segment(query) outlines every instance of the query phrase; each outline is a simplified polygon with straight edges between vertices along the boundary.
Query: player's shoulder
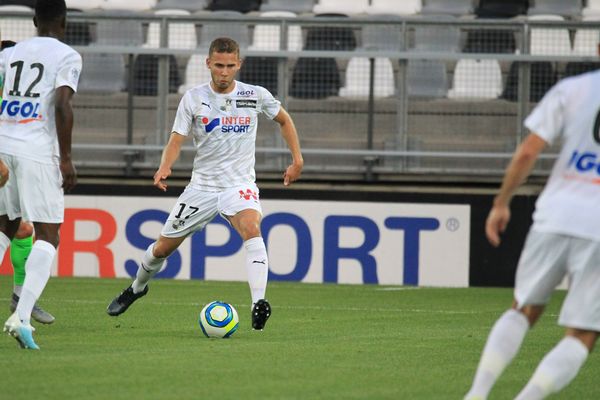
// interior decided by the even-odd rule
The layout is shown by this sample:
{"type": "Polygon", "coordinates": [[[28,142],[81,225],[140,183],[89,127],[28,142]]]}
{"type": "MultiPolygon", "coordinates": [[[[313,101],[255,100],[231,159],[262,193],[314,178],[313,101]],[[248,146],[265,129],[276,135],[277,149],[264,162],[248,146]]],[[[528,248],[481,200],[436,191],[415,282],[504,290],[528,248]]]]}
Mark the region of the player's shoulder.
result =
{"type": "Polygon", "coordinates": [[[57,39],[49,37],[33,37],[17,44],[15,47],[19,48],[22,46],[27,46],[31,44],[36,44],[35,49],[41,53],[56,60],[64,60],[64,59],[77,61],[81,61],[82,59],[81,55],[75,50],[73,48],[57,39]]]}
{"type": "Polygon", "coordinates": [[[572,76],[561,79],[556,86],[564,90],[570,90],[579,87],[585,87],[589,85],[596,87],[600,81],[600,69],[592,71],[572,76]]]}
{"type": "Polygon", "coordinates": [[[183,96],[184,97],[199,98],[197,97],[203,98],[208,97],[208,96],[210,92],[209,82],[205,82],[207,83],[200,84],[192,87],[185,91],[185,92],[183,96]]]}
{"type": "Polygon", "coordinates": [[[257,85],[250,84],[240,81],[236,81],[236,85],[235,92],[233,93],[236,97],[255,98],[262,98],[266,94],[271,95],[269,91],[265,88],[261,86],[257,85]]]}

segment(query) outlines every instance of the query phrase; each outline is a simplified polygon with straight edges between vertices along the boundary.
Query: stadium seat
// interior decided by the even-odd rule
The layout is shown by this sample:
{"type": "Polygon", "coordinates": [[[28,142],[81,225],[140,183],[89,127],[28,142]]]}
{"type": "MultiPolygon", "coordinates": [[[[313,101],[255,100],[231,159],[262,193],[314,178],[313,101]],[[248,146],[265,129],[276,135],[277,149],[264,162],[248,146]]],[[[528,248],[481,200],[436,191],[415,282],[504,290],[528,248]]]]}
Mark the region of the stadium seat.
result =
{"type": "Polygon", "coordinates": [[[399,24],[364,24],[361,32],[362,42],[361,48],[367,50],[393,50],[400,51],[403,47],[403,41],[401,25],[399,24]]]}
{"type": "MultiPolygon", "coordinates": [[[[247,23],[242,22],[228,23],[224,23],[221,21],[215,21],[213,22],[204,22],[201,28],[200,44],[199,47],[202,49],[208,50],[210,44],[215,38],[222,37],[228,37],[236,41],[242,50],[248,48],[249,35],[247,23]]],[[[236,11],[213,11],[210,15],[214,17],[244,18],[242,13],[236,11]]]]}
{"type": "Polygon", "coordinates": [[[565,68],[565,72],[564,77],[567,77],[581,74],[593,71],[600,69],[600,62],[568,62],[565,68]]]}
{"type": "Polygon", "coordinates": [[[452,89],[449,90],[448,97],[453,99],[468,98],[473,98],[490,99],[497,98],[502,92],[502,77],[499,63],[495,60],[482,60],[462,59],[457,62],[454,70],[453,83],[452,89]]]}
{"type": "Polygon", "coordinates": [[[394,0],[371,0],[371,5],[366,9],[366,13],[371,14],[380,14],[403,15],[411,15],[418,14],[422,8],[422,4],[421,0],[404,0],[400,1],[394,0]]]}
{"type": "Polygon", "coordinates": [[[188,11],[192,13],[203,10],[207,8],[209,0],[158,0],[154,8],[155,10],[174,9],[184,10],[188,11]]]}
{"type": "Polygon", "coordinates": [[[311,13],[315,3],[315,0],[269,0],[263,2],[260,7],[260,11],[288,11],[293,12],[297,14],[307,13],[311,13]]]}
{"type": "Polygon", "coordinates": [[[351,1],[345,0],[319,0],[317,4],[314,5],[313,10],[313,14],[336,13],[350,15],[361,14],[365,13],[369,5],[369,0],[355,0],[351,1]]]}
{"type": "MultiPolygon", "coordinates": [[[[280,26],[278,22],[273,23],[275,24],[258,24],[254,26],[252,45],[249,46],[248,50],[254,50],[277,51],[281,49],[280,41],[280,26]]],[[[296,51],[300,51],[302,48],[302,34],[300,25],[290,25],[287,30],[288,39],[287,42],[287,50],[296,51]]],[[[285,11],[269,11],[261,13],[261,17],[272,18],[293,18],[297,16],[294,13],[285,11]]]]}
{"type": "Polygon", "coordinates": [[[446,97],[448,90],[447,72],[445,63],[435,60],[408,60],[407,81],[408,95],[414,97],[418,97],[437,98],[446,97]]]}
{"type": "MultiPolygon", "coordinates": [[[[530,31],[531,31],[530,54],[535,55],[547,55],[566,56],[571,55],[571,44],[568,30],[564,28],[537,27],[531,26],[530,31]]],[[[528,21],[561,21],[565,19],[557,15],[536,15],[528,17],[528,21]]]]}
{"type": "Polygon", "coordinates": [[[474,13],[473,0],[425,0],[420,14],[444,15],[443,14],[458,16],[470,14],[474,13]]]}
{"type": "Polygon", "coordinates": [[[582,8],[582,0],[535,0],[534,6],[529,8],[528,13],[530,15],[545,15],[549,14],[556,15],[560,15],[566,17],[581,16],[582,8]]]}
{"type": "Polygon", "coordinates": [[[33,37],[37,35],[36,29],[31,20],[31,15],[33,14],[33,10],[29,7],[20,5],[4,5],[0,7],[0,16],[5,12],[9,12],[22,13],[26,14],[23,18],[15,17],[2,17],[0,20],[0,30],[3,40],[10,40],[17,42],[33,37]]]}
{"type": "Polygon", "coordinates": [[[475,10],[475,15],[480,18],[511,18],[520,15],[526,15],[529,7],[529,0],[479,0],[479,4],[475,10]]]}
{"type": "Polygon", "coordinates": [[[337,96],[340,86],[340,73],[336,61],[331,58],[300,58],[294,66],[289,94],[294,97],[306,99],[320,99],[332,96],[337,96]]]}
{"type": "Polygon", "coordinates": [[[101,7],[103,0],[66,0],[66,4],[68,9],[75,9],[84,11],[93,9],[97,9],[101,7]]]}
{"type": "Polygon", "coordinates": [[[78,90],[82,92],[118,92],[123,91],[126,87],[126,70],[123,56],[119,54],[110,54],[88,53],[83,56],[83,66],[81,76],[79,81],[78,90]]]}
{"type": "Polygon", "coordinates": [[[196,86],[210,81],[211,77],[209,69],[207,67],[206,62],[207,54],[193,54],[188,61],[185,73],[185,81],[178,89],[178,93],[183,94],[188,90],[196,86]]]}
{"type": "Polygon", "coordinates": [[[35,7],[36,0],[0,0],[0,6],[5,5],[19,5],[29,7],[32,9],[35,7]]]}
{"type": "MultiPolygon", "coordinates": [[[[168,27],[168,47],[174,49],[193,49],[197,47],[197,40],[195,26],[192,22],[169,22],[168,27]]],[[[156,48],[160,47],[160,22],[153,22],[149,24],[146,43],[143,46],[147,48],[156,48]]],[[[155,15],[184,16],[191,15],[188,11],[184,10],[168,9],[163,9],[155,11],[155,15]]]]}
{"type": "MultiPolygon", "coordinates": [[[[356,39],[351,28],[345,27],[312,27],[307,29],[305,50],[331,50],[335,51],[352,50],[356,49],[356,39]]],[[[344,17],[343,15],[337,14],[320,14],[316,17],[344,17]]]]}
{"type": "MultiPolygon", "coordinates": [[[[574,35],[573,53],[577,55],[594,56],[598,56],[598,48],[600,32],[600,29],[584,28],[576,29],[575,37],[574,35]]],[[[600,21],[600,14],[588,14],[581,19],[584,21],[600,21]]]]}
{"type": "MultiPolygon", "coordinates": [[[[98,44],[119,46],[141,46],[143,43],[143,31],[141,22],[134,19],[130,20],[114,19],[102,19],[97,22],[96,27],[96,41],[98,44]]],[[[137,15],[132,13],[127,13],[126,15],[137,15]]]]}
{"type": "Polygon", "coordinates": [[[240,80],[247,83],[264,87],[274,95],[277,95],[278,91],[278,67],[279,59],[275,58],[259,57],[245,57],[240,73],[240,80]]]}
{"type": "Polygon", "coordinates": [[[467,37],[466,44],[463,51],[467,53],[514,53],[516,49],[516,43],[514,33],[512,30],[489,29],[477,29],[467,31],[467,37]]]}
{"type": "Polygon", "coordinates": [[[118,10],[141,11],[145,11],[150,10],[156,6],[156,0],[103,0],[101,3],[101,9],[106,10],[118,10]]]}
{"type": "Polygon", "coordinates": [[[207,9],[213,11],[236,11],[242,13],[246,13],[259,10],[261,1],[259,0],[213,0],[208,4],[207,9]]]}
{"type": "MultiPolygon", "coordinates": [[[[134,72],[133,70],[134,79],[133,86],[134,94],[145,96],[156,96],[158,91],[158,81],[159,57],[155,55],[151,55],[141,54],[136,57],[134,64],[134,72]]],[[[169,74],[168,89],[169,93],[177,93],[180,84],[180,80],[177,63],[174,56],[169,56],[169,74]]]]}
{"type": "MultiPolygon", "coordinates": [[[[345,87],[340,88],[340,97],[365,97],[369,96],[370,88],[370,59],[363,57],[353,57],[349,62],[346,71],[345,87]]],[[[388,58],[375,58],[374,69],[374,74],[373,95],[376,97],[388,97],[394,95],[395,91],[394,76],[392,64],[388,58]]]]}
{"type": "Polygon", "coordinates": [[[600,0],[587,0],[586,4],[588,5],[586,7],[582,9],[582,16],[586,17],[589,16],[600,15],[600,0]]]}
{"type": "MultiPolygon", "coordinates": [[[[530,101],[534,102],[538,102],[552,86],[556,83],[557,77],[555,72],[550,62],[532,62],[530,68],[530,101]]],[[[512,62],[506,81],[505,88],[501,97],[510,101],[518,101],[519,71],[519,62],[512,62]]]]}
{"type": "MultiPolygon", "coordinates": [[[[429,25],[416,25],[414,33],[414,50],[423,51],[456,52],[460,51],[460,42],[461,40],[459,28],[451,25],[435,24],[429,25]]],[[[450,23],[456,19],[450,16],[442,17],[436,17],[442,21],[448,20],[450,23]]]]}
{"type": "MultiPolygon", "coordinates": [[[[69,20],[66,26],[64,42],[69,45],[74,46],[86,46],[90,44],[91,40],[90,23],[86,22],[82,22],[77,20],[73,18],[69,20]]],[[[70,15],[76,15],[82,11],[76,10],[69,10],[70,15]]]]}

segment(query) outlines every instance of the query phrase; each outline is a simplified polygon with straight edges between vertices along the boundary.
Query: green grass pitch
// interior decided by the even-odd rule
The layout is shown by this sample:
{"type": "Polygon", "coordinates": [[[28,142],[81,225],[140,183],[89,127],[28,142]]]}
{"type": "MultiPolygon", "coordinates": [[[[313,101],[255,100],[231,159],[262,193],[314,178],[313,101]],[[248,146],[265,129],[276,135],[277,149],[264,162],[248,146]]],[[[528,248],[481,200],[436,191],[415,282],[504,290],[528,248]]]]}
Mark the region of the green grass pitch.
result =
{"type": "MultiPolygon", "coordinates": [[[[321,285],[271,282],[267,290],[274,312],[263,332],[252,331],[250,327],[249,292],[246,283],[158,280],[151,282],[149,294],[120,317],[112,318],[105,314],[106,304],[130,282],[122,279],[51,278],[40,304],[58,318],[52,326],[36,325],[35,337],[42,350],[38,352],[20,350],[15,340],[5,335],[0,339],[0,397],[7,399],[247,399],[461,399],[468,389],[490,327],[511,301],[511,289],[462,289],[406,288],[365,285],[321,285]],[[233,303],[240,315],[240,329],[229,339],[206,339],[197,324],[198,313],[205,303],[218,299],[233,303]]],[[[512,399],[531,375],[540,359],[562,336],[563,330],[555,324],[564,292],[558,292],[536,328],[530,332],[519,354],[496,385],[489,399],[512,399]]],[[[599,399],[600,391],[597,381],[600,359],[592,353],[576,380],[555,399],[599,399]]],[[[8,302],[12,285],[11,277],[1,276],[0,281],[3,319],[9,317],[8,302]]]]}

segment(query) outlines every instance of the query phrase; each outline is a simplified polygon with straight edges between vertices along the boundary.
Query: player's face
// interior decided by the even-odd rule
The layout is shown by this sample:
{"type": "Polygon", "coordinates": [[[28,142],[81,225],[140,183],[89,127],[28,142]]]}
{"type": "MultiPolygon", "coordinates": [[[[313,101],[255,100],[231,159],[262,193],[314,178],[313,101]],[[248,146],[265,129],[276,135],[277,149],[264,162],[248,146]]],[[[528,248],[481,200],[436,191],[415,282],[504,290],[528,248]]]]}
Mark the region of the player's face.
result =
{"type": "Polygon", "coordinates": [[[241,66],[241,61],[238,54],[232,53],[221,53],[215,52],[208,57],[206,62],[209,69],[210,69],[213,89],[218,92],[226,92],[232,87],[235,76],[241,66]]]}

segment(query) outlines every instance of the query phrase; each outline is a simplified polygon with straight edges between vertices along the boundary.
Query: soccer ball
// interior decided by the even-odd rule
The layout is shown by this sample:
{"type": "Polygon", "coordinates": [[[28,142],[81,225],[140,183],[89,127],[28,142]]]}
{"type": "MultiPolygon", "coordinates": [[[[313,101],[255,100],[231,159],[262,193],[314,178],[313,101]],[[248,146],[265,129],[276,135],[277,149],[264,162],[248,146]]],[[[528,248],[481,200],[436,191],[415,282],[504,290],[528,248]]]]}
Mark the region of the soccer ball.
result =
{"type": "Polygon", "coordinates": [[[199,324],[205,336],[209,337],[224,338],[230,337],[238,328],[239,324],[239,320],[237,312],[233,306],[227,303],[220,301],[213,301],[205,306],[200,313],[199,318],[199,324]]]}

